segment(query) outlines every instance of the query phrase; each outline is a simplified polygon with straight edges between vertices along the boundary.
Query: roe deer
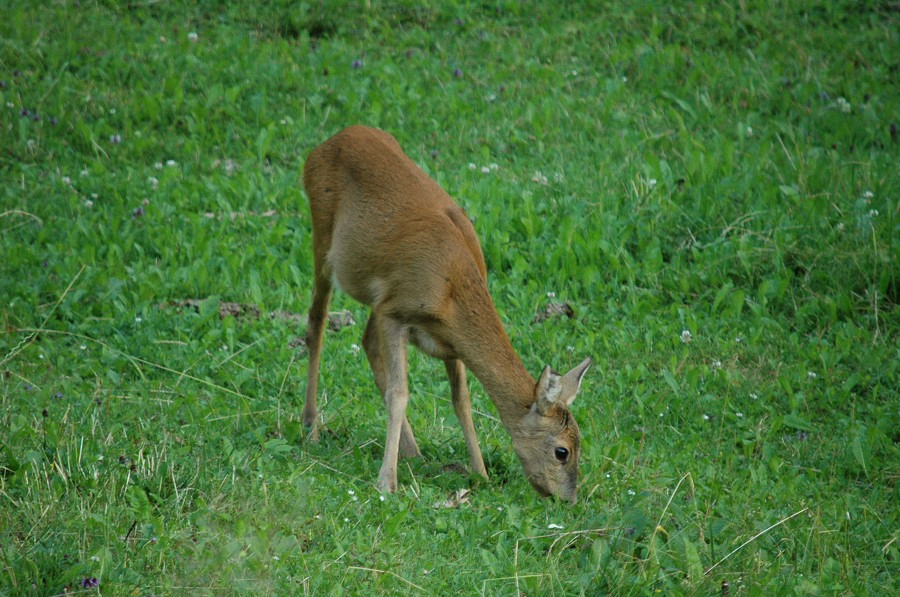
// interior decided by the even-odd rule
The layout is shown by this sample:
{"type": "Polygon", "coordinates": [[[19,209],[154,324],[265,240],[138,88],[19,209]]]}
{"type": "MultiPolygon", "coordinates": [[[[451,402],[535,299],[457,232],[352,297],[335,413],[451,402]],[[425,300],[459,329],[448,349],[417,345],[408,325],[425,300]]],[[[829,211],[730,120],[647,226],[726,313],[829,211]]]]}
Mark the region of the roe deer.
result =
{"type": "Polygon", "coordinates": [[[580,431],[569,409],[591,360],[587,358],[563,376],[546,366],[535,383],[512,348],[487,290],[484,258],[470,220],[442,188],[405,155],[393,135],[378,129],[357,125],[342,130],[311,151],[303,168],[303,184],[310,203],[315,277],[307,329],[308,365],[303,420],[313,440],[317,439],[316,393],[321,347],[333,281],[346,293],[372,309],[361,341],[387,409],[387,435],[377,485],[382,492],[397,490],[397,457],[421,455],[405,413],[409,396],[407,380],[407,348],[409,341],[428,354],[444,361],[450,384],[452,404],[461,425],[472,470],[488,478],[473,424],[464,365],[470,368],[494,404],[530,484],[543,496],[552,495],[575,502],[580,451],[580,431]]]}

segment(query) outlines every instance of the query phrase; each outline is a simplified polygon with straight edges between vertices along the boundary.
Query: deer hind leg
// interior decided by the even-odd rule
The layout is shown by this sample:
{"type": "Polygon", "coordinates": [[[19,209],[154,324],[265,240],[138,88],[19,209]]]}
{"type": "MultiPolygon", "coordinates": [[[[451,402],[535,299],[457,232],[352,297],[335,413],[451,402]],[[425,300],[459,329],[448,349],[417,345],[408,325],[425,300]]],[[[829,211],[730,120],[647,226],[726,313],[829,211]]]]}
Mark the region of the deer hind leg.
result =
{"type": "Polygon", "coordinates": [[[331,275],[324,271],[324,257],[317,252],[315,258],[315,277],[312,300],[309,312],[306,339],[308,354],[307,383],[304,406],[302,412],[302,421],[304,426],[309,429],[309,438],[313,441],[318,441],[317,416],[317,381],[324,330],[327,320],[328,305],[332,290],[331,275]]]}
{"type": "MultiPolygon", "coordinates": [[[[386,406],[388,406],[386,390],[387,386],[385,367],[382,355],[382,341],[376,316],[373,310],[368,320],[363,337],[362,343],[377,386],[386,406]]],[[[400,437],[399,450],[400,455],[404,457],[420,457],[421,454],[404,410],[400,437]]]]}
{"type": "Polygon", "coordinates": [[[487,479],[488,477],[475,431],[472,417],[470,399],[466,382],[465,367],[460,359],[448,359],[444,361],[451,388],[451,399],[456,416],[461,426],[470,460],[470,466],[473,471],[487,479]]]}
{"type": "Polygon", "coordinates": [[[401,324],[388,317],[378,317],[372,324],[378,331],[378,343],[384,387],[384,400],[387,407],[387,427],[384,457],[376,485],[381,491],[394,492],[397,488],[397,464],[409,395],[407,375],[408,330],[401,324]]]}

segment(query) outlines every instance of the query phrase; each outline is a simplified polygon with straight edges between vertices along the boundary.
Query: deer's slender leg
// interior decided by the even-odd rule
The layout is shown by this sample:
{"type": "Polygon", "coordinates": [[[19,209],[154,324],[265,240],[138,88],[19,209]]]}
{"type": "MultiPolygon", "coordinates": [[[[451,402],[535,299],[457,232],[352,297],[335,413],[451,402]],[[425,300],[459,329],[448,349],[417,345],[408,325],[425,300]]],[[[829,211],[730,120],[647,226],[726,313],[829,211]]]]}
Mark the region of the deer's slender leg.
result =
{"type": "MultiPolygon", "coordinates": [[[[362,343],[377,386],[387,407],[385,366],[381,351],[382,341],[380,337],[378,324],[374,310],[370,315],[364,333],[362,343]]],[[[400,439],[399,452],[402,457],[419,457],[421,454],[407,418],[404,412],[400,439]]]]}
{"type": "Polygon", "coordinates": [[[471,410],[471,404],[466,382],[465,367],[460,359],[448,359],[444,361],[451,388],[451,399],[456,416],[461,426],[470,460],[470,466],[474,472],[488,478],[474,427],[471,410]]]}

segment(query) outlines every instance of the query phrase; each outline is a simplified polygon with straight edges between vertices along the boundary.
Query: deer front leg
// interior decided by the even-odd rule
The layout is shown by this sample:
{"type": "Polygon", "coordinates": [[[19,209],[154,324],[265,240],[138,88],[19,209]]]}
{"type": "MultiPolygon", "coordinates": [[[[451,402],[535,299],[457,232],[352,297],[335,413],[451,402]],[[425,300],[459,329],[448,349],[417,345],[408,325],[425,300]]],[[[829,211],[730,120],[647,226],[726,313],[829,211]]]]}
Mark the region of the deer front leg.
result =
{"type": "Polygon", "coordinates": [[[460,359],[448,359],[444,361],[450,384],[451,392],[451,399],[456,416],[461,426],[470,460],[471,470],[487,479],[488,477],[475,431],[471,411],[470,398],[466,384],[465,367],[460,359]]]}
{"type": "Polygon", "coordinates": [[[408,330],[400,324],[387,317],[382,317],[376,324],[381,341],[380,350],[383,360],[384,384],[384,398],[387,409],[387,427],[384,458],[378,477],[377,486],[381,491],[394,492],[397,488],[397,465],[400,443],[409,395],[407,376],[407,352],[408,330]]]}
{"type": "MultiPolygon", "coordinates": [[[[382,341],[379,332],[378,323],[374,311],[370,315],[364,333],[362,341],[363,347],[374,376],[375,382],[381,394],[385,404],[387,407],[386,384],[386,375],[381,350],[382,341]]],[[[420,457],[421,454],[407,418],[404,412],[400,438],[399,452],[402,457],[420,457]]]]}

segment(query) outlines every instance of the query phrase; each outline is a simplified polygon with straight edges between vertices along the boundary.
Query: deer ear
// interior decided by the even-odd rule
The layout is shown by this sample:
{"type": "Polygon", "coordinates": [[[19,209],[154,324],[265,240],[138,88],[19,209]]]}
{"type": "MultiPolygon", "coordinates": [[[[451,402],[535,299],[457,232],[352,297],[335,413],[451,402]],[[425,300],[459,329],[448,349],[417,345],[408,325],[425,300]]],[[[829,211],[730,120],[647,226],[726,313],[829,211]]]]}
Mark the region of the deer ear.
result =
{"type": "Polygon", "coordinates": [[[580,387],[581,382],[591,362],[590,356],[575,367],[560,378],[560,384],[559,401],[563,403],[567,406],[571,405],[575,398],[580,387]]]}
{"type": "Polygon", "coordinates": [[[563,389],[562,378],[557,372],[553,371],[548,364],[543,370],[536,384],[534,394],[534,407],[538,412],[543,413],[551,406],[557,403],[557,401],[563,389]]]}

